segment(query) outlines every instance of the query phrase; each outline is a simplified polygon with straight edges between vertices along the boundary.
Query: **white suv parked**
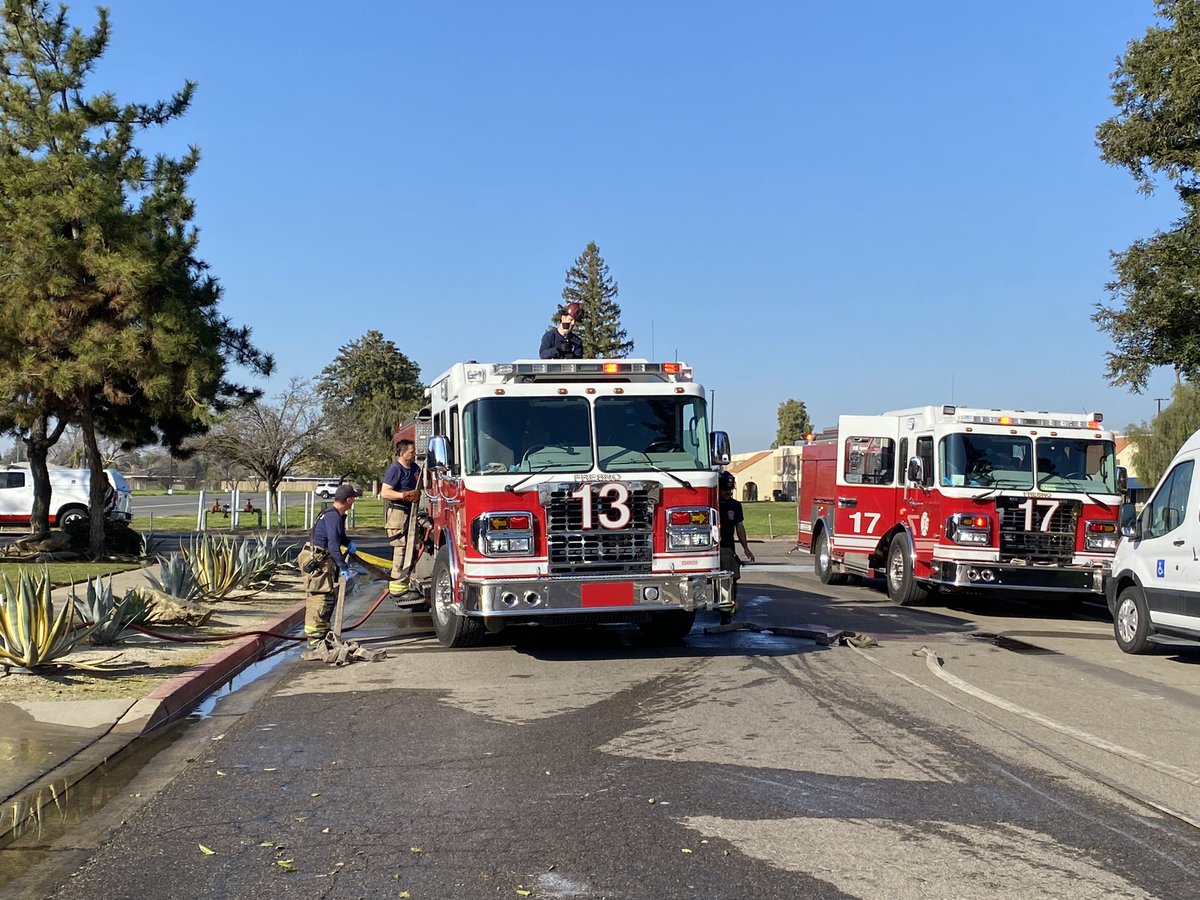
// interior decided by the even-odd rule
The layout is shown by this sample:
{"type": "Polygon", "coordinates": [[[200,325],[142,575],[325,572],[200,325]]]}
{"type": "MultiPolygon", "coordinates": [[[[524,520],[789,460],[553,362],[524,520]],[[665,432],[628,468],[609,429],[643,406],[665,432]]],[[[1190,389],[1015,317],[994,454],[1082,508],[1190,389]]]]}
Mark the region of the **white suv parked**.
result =
{"type": "Polygon", "coordinates": [[[314,489],[314,494],[319,497],[327,500],[332,498],[337,489],[342,483],[340,480],[329,480],[319,482],[314,489]]]}

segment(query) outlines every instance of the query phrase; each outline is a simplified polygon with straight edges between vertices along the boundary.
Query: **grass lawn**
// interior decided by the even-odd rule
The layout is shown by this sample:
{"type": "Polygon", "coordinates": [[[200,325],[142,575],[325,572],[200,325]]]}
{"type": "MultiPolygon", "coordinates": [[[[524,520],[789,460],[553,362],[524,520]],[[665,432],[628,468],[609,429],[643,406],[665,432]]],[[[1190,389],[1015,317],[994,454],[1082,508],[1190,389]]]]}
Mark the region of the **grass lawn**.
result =
{"type": "MultiPolygon", "coordinates": [[[[52,584],[56,586],[75,584],[84,584],[89,580],[99,575],[106,575],[141,568],[138,563],[118,562],[55,562],[47,564],[52,584]]],[[[0,575],[8,578],[15,584],[21,569],[26,569],[35,572],[40,572],[43,564],[35,563],[0,563],[0,575]]]]}
{"type": "MultiPolygon", "coordinates": [[[[761,501],[743,504],[747,536],[759,538],[795,538],[797,531],[795,502],[761,501]]],[[[383,529],[383,502],[373,497],[363,497],[355,503],[349,529],[383,529]]],[[[179,516],[155,516],[153,522],[153,532],[189,532],[195,529],[195,514],[179,516]]],[[[302,500],[286,508],[287,531],[303,533],[303,513],[302,500]]],[[[230,519],[222,514],[209,513],[207,519],[208,530],[218,532],[230,532],[230,519]]],[[[237,533],[252,533],[258,531],[258,515],[243,513],[237,533]]],[[[144,534],[150,530],[150,518],[136,516],[131,526],[144,534]]]]}
{"type": "Polygon", "coordinates": [[[797,533],[796,502],[789,502],[762,501],[760,502],[743,502],[743,509],[745,518],[744,525],[749,538],[785,538],[794,539],[797,533]]]}

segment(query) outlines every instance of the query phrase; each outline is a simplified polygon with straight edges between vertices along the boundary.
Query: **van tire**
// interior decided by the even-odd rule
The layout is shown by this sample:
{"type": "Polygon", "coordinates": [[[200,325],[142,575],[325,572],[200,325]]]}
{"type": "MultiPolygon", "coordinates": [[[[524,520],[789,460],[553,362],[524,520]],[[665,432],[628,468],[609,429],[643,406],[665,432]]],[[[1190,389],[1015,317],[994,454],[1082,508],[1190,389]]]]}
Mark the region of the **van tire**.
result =
{"type": "Polygon", "coordinates": [[[833,571],[827,532],[823,528],[818,534],[814,548],[814,572],[822,583],[828,585],[836,585],[845,584],[847,580],[847,575],[833,571]]]}
{"type": "Polygon", "coordinates": [[[447,548],[443,547],[437,552],[432,570],[430,611],[436,636],[441,644],[448,648],[472,647],[478,645],[484,636],[485,628],[482,620],[461,615],[455,610],[453,602],[454,587],[447,548]]]}
{"type": "Polygon", "coordinates": [[[1129,585],[1122,590],[1118,596],[1113,616],[1114,626],[1114,635],[1121,650],[1129,654],[1142,654],[1147,652],[1153,647],[1149,640],[1150,630],[1150,618],[1142,590],[1136,585],[1129,585]]]}
{"type": "Polygon", "coordinates": [[[69,524],[88,519],[88,514],[86,509],[76,506],[61,509],[56,516],[56,522],[60,528],[65,529],[69,524]]]}
{"type": "Polygon", "coordinates": [[[885,579],[889,598],[900,606],[917,605],[927,602],[929,595],[929,589],[915,580],[912,557],[906,534],[902,532],[893,537],[888,553],[885,579]]]}

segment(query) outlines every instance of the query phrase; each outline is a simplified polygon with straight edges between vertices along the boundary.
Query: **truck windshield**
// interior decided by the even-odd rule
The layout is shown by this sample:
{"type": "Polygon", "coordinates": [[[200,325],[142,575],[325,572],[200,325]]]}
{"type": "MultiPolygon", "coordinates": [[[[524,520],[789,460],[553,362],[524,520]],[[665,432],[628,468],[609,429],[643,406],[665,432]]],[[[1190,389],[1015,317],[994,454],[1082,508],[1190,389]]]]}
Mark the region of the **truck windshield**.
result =
{"type": "Polygon", "coordinates": [[[704,398],[693,396],[630,396],[598,397],[595,405],[596,427],[599,464],[602,471],[703,470],[710,468],[706,406],[704,398]]]}
{"type": "Polygon", "coordinates": [[[587,472],[593,467],[589,404],[583,397],[496,397],[481,399],[467,405],[464,411],[464,474],[501,474],[513,472],[587,472]]]}
{"type": "Polygon", "coordinates": [[[939,443],[939,457],[942,486],[982,487],[992,489],[1029,489],[1033,488],[1032,441],[1030,437],[991,434],[960,433],[944,436],[939,443]]]}
{"type": "Polygon", "coordinates": [[[1039,437],[1036,442],[1036,458],[1037,482],[1039,489],[1049,492],[1068,492],[1117,493],[1115,448],[1113,442],[1086,438],[1039,437]]]}

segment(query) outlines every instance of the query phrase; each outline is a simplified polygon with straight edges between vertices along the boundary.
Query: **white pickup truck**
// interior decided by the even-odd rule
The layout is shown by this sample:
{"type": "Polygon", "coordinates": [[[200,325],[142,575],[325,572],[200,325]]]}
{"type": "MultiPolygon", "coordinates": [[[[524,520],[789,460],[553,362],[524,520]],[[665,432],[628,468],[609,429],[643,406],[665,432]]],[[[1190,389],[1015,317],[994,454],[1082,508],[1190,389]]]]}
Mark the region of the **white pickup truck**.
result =
{"type": "MultiPolygon", "coordinates": [[[[49,524],[62,526],[87,516],[90,485],[90,470],[60,467],[51,465],[49,469],[51,488],[49,524]]],[[[0,524],[29,525],[33,502],[33,484],[28,463],[14,463],[0,468],[0,524]]],[[[127,522],[131,520],[131,494],[128,482],[116,469],[106,469],[109,483],[106,493],[106,513],[110,518],[127,522]]]]}

